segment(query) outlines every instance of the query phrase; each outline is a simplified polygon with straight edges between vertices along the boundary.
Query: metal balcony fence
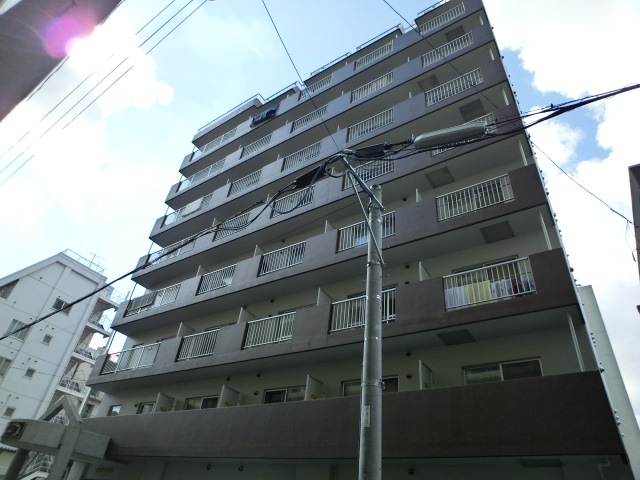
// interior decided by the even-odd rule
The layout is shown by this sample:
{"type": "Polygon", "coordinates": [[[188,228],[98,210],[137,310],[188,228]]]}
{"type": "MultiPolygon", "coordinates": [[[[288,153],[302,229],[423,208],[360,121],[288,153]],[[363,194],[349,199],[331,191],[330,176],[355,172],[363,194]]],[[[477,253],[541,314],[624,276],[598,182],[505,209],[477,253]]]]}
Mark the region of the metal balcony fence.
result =
{"type": "Polygon", "coordinates": [[[468,213],[493,205],[511,200],[514,198],[508,175],[503,175],[447,194],[436,197],[437,212],[439,221],[445,220],[460,215],[468,213]]]}
{"type": "MultiPolygon", "coordinates": [[[[497,127],[495,123],[495,118],[493,112],[487,114],[475,119],[465,123],[464,125],[475,123],[484,123],[488,133],[497,133],[497,127]]],[[[455,147],[445,146],[445,147],[434,149],[430,151],[431,156],[435,156],[444,152],[450,150],[455,147]]]]}
{"type": "MultiPolygon", "coordinates": [[[[383,160],[378,160],[365,163],[354,168],[363,181],[367,182],[368,181],[394,171],[394,167],[395,163],[393,161],[383,160]]],[[[348,175],[345,175],[342,186],[343,190],[351,187],[351,181],[348,175]]]]}
{"type": "Polygon", "coordinates": [[[194,249],[196,241],[189,241],[189,239],[184,239],[155,252],[149,254],[149,262],[152,262],[154,264],[161,263],[170,259],[177,257],[194,249]],[[165,254],[170,251],[172,253],[165,254]]]}
{"type": "Polygon", "coordinates": [[[425,99],[427,107],[442,101],[459,93],[474,87],[484,82],[481,71],[479,68],[472,71],[425,92],[425,99]]]}
{"type": "Polygon", "coordinates": [[[425,23],[419,26],[419,30],[420,34],[424,35],[433,30],[449,22],[465,13],[465,7],[463,2],[449,10],[437,16],[425,23]]]}
{"type": "Polygon", "coordinates": [[[536,292],[535,284],[528,257],[517,259],[477,268],[443,277],[443,284],[445,303],[445,309],[449,310],[509,299],[528,294],[532,294],[536,292]]]}
{"type": "Polygon", "coordinates": [[[236,265],[233,265],[208,273],[202,276],[196,295],[202,294],[210,291],[230,285],[232,282],[236,265]]]}
{"type": "Polygon", "coordinates": [[[320,120],[326,113],[327,109],[327,105],[325,105],[313,111],[308,114],[293,121],[292,126],[291,133],[292,133],[312,123],[320,120]]]}
{"type": "Polygon", "coordinates": [[[393,50],[393,40],[375,50],[357,59],[354,63],[354,70],[358,70],[366,66],[385,55],[389,53],[393,50]]]}
{"type": "Polygon", "coordinates": [[[154,344],[143,345],[119,352],[110,354],[101,370],[100,374],[108,374],[120,371],[131,370],[148,367],[153,365],[160,343],[152,343],[154,344]]]}
{"type": "Polygon", "coordinates": [[[88,320],[88,323],[94,325],[103,329],[108,332],[110,328],[112,320],[110,313],[93,313],[88,320]]]}
{"type": "Polygon", "coordinates": [[[226,157],[222,159],[217,161],[211,165],[197,172],[191,176],[181,182],[178,188],[178,191],[181,191],[200,181],[209,176],[213,176],[223,169],[225,163],[226,157]]]}
{"type": "Polygon", "coordinates": [[[81,394],[86,390],[86,388],[83,381],[76,379],[62,378],[59,383],[59,386],[75,392],[81,394]]]}
{"type": "Polygon", "coordinates": [[[96,350],[90,348],[86,345],[77,345],[74,349],[75,353],[90,360],[95,360],[99,354],[96,350]]]}
{"type": "Polygon", "coordinates": [[[215,329],[200,333],[184,336],[182,342],[178,355],[177,360],[183,360],[205,356],[213,354],[216,341],[218,335],[219,329],[215,329]]]}
{"type": "Polygon", "coordinates": [[[424,68],[465,48],[473,44],[474,42],[473,37],[471,32],[469,32],[421,56],[422,62],[422,67],[424,68]]]}
{"type": "Polygon", "coordinates": [[[272,135],[270,132],[269,134],[250,144],[245,147],[242,152],[241,157],[242,158],[257,152],[263,149],[268,146],[271,140],[272,135]]]}
{"type": "Polygon", "coordinates": [[[353,140],[369,133],[370,132],[383,127],[393,122],[393,107],[389,109],[349,127],[347,131],[347,141],[353,140]]]}
{"type": "Polygon", "coordinates": [[[18,478],[23,479],[37,473],[38,475],[31,478],[46,478],[53,466],[54,456],[48,454],[31,451],[29,454],[28,459],[20,473],[18,478]],[[41,477],[41,473],[45,475],[45,477],[41,477]]]}
{"type": "Polygon", "coordinates": [[[293,328],[295,317],[295,312],[251,321],[248,322],[246,338],[244,348],[250,348],[263,345],[283,342],[292,339],[293,328]]]}
{"type": "Polygon", "coordinates": [[[393,82],[393,72],[389,72],[362,86],[356,89],[351,92],[351,102],[356,101],[381,89],[393,82]]]}
{"type": "Polygon", "coordinates": [[[233,138],[236,133],[237,127],[234,127],[233,129],[218,137],[200,148],[202,154],[206,154],[216,148],[223,143],[233,138]]]}
{"type": "Polygon", "coordinates": [[[262,169],[254,172],[231,183],[229,191],[228,196],[238,193],[251,187],[259,182],[262,169]]]}
{"type": "Polygon", "coordinates": [[[172,303],[176,300],[181,284],[177,284],[157,291],[148,293],[140,297],[135,298],[129,301],[124,317],[128,316],[159,307],[168,304],[172,303]]]}
{"type": "MultiPolygon", "coordinates": [[[[338,236],[339,236],[338,247],[338,251],[341,251],[367,244],[368,234],[368,230],[365,222],[363,221],[339,229],[338,236]]],[[[395,212],[390,212],[382,215],[382,238],[384,238],[395,235],[395,212]]]]}
{"type": "Polygon", "coordinates": [[[274,217],[284,214],[298,207],[309,204],[313,201],[314,187],[313,184],[310,188],[301,190],[277,199],[273,204],[273,208],[271,216],[274,217]]]}
{"type": "Polygon", "coordinates": [[[300,98],[307,97],[331,84],[332,80],[332,73],[330,75],[321,79],[314,83],[309,85],[304,89],[300,92],[300,98]]]}
{"type": "Polygon", "coordinates": [[[165,219],[163,224],[164,226],[172,224],[187,217],[200,210],[207,208],[210,202],[213,193],[211,193],[194,201],[173,212],[170,213],[165,216],[165,219]]]}
{"type": "Polygon", "coordinates": [[[215,231],[213,240],[221,239],[238,231],[247,226],[249,220],[249,216],[250,212],[246,212],[246,213],[232,218],[221,223],[217,225],[217,230],[215,231]]]}
{"type": "Polygon", "coordinates": [[[287,156],[283,160],[283,165],[282,170],[284,171],[292,168],[312,158],[316,157],[320,155],[321,142],[317,142],[305,148],[287,156]]]}
{"type": "MultiPolygon", "coordinates": [[[[330,331],[333,332],[363,327],[365,322],[366,306],[366,295],[362,295],[357,297],[332,303],[332,314],[330,331]]],[[[382,291],[382,322],[387,323],[395,321],[395,287],[382,291]]]]}
{"type": "Polygon", "coordinates": [[[306,242],[301,242],[263,255],[259,271],[259,275],[264,275],[279,270],[285,269],[302,263],[304,257],[306,242]]]}

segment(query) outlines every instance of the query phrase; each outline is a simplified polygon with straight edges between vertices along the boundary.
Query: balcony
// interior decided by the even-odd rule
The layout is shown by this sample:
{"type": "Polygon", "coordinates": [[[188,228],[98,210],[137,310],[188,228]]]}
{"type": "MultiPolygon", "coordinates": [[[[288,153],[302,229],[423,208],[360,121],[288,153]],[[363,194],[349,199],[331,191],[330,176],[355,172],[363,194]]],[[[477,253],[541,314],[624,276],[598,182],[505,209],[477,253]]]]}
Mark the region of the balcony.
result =
{"type": "Polygon", "coordinates": [[[263,255],[259,272],[259,276],[265,275],[276,271],[286,269],[302,263],[304,257],[306,242],[301,242],[263,255]]]}
{"type": "Polygon", "coordinates": [[[456,216],[465,214],[494,205],[512,200],[514,198],[508,174],[443,195],[436,197],[438,213],[438,221],[442,221],[456,216]]]}
{"type": "Polygon", "coordinates": [[[266,136],[261,138],[258,140],[246,146],[242,151],[241,158],[243,158],[247,156],[255,153],[267,147],[271,141],[272,134],[271,133],[266,136]]]}
{"type": "Polygon", "coordinates": [[[465,6],[463,2],[453,8],[435,17],[427,22],[418,26],[420,35],[426,35],[430,32],[444,25],[461,16],[465,13],[465,6]]]}
{"type": "Polygon", "coordinates": [[[86,392],[87,388],[84,381],[77,379],[62,378],[59,383],[58,387],[65,389],[81,396],[86,392]]]}
{"type": "Polygon", "coordinates": [[[97,349],[90,348],[86,345],[77,345],[74,350],[74,353],[92,362],[101,354],[97,349]]]}
{"type": "Polygon", "coordinates": [[[272,218],[281,215],[289,213],[295,209],[313,202],[314,186],[312,186],[277,199],[272,206],[272,212],[271,214],[272,218]]]}
{"type": "Polygon", "coordinates": [[[251,321],[248,322],[246,338],[243,348],[247,349],[259,346],[270,344],[283,342],[291,340],[293,333],[293,329],[295,317],[295,312],[251,321]]]}
{"type": "Polygon", "coordinates": [[[393,51],[393,40],[367,54],[357,59],[354,63],[354,70],[359,70],[372,63],[384,56],[393,51]]]}
{"type": "Polygon", "coordinates": [[[105,374],[109,374],[121,371],[138,369],[153,366],[160,343],[159,343],[150,344],[136,347],[109,355],[100,372],[101,375],[105,374]]]}
{"type": "Polygon", "coordinates": [[[89,318],[87,322],[88,325],[95,327],[106,332],[110,332],[111,330],[110,328],[112,320],[111,315],[106,313],[93,313],[89,318]]]}
{"type": "Polygon", "coordinates": [[[127,306],[124,316],[130,316],[145,311],[153,309],[175,302],[180,288],[180,283],[154,292],[148,293],[140,297],[130,300],[127,306]]]}
{"type": "MultiPolygon", "coordinates": [[[[362,221],[339,229],[339,236],[338,251],[341,251],[367,244],[368,234],[366,222],[362,221]]],[[[382,238],[393,236],[395,233],[395,212],[390,212],[382,215],[382,238]]]]}
{"type": "Polygon", "coordinates": [[[237,216],[225,221],[218,224],[216,229],[214,233],[213,240],[218,240],[234,233],[248,226],[250,211],[245,213],[237,216]]]}
{"type": "Polygon", "coordinates": [[[318,91],[321,90],[331,84],[333,76],[333,73],[309,85],[304,89],[300,93],[300,99],[305,98],[318,91]]]}
{"type": "Polygon", "coordinates": [[[474,42],[473,37],[471,32],[469,32],[421,56],[422,62],[422,67],[425,68],[437,62],[442,59],[444,59],[465,48],[473,44],[474,42]]]}
{"type": "Polygon", "coordinates": [[[189,241],[189,239],[187,239],[177,242],[162,249],[152,253],[149,256],[149,262],[154,263],[160,263],[179,256],[192,250],[195,248],[195,241],[189,241]]]}
{"type": "Polygon", "coordinates": [[[236,265],[232,265],[203,275],[199,284],[196,295],[198,295],[231,285],[236,265]]]}
{"type": "Polygon", "coordinates": [[[259,182],[262,170],[259,170],[254,172],[231,183],[231,186],[229,190],[228,196],[230,196],[240,192],[248,189],[259,182]]]}
{"type": "Polygon", "coordinates": [[[209,142],[199,149],[203,155],[206,154],[215,149],[222,144],[235,137],[237,129],[235,126],[234,128],[220,136],[209,142]]]}
{"type": "Polygon", "coordinates": [[[351,102],[354,102],[371,94],[389,85],[393,82],[393,71],[386,74],[356,89],[351,92],[351,102]]]}
{"type": "Polygon", "coordinates": [[[327,104],[317,109],[304,116],[297,119],[292,123],[291,132],[292,133],[320,120],[326,115],[327,109],[327,104]]]}
{"type": "Polygon", "coordinates": [[[210,176],[214,176],[224,168],[226,157],[222,159],[217,161],[211,165],[197,172],[181,182],[178,187],[178,191],[181,191],[201,181],[210,176]]]}
{"type": "Polygon", "coordinates": [[[218,335],[219,329],[215,329],[183,337],[182,343],[177,358],[178,361],[206,356],[210,355],[214,353],[214,349],[218,335]]]}
{"type": "Polygon", "coordinates": [[[211,193],[194,201],[173,212],[170,213],[165,216],[163,224],[165,226],[170,225],[183,219],[201,210],[206,209],[209,205],[213,193],[211,193]]]}
{"type": "Polygon", "coordinates": [[[284,157],[282,170],[285,171],[293,168],[307,161],[320,155],[321,147],[321,142],[317,142],[313,144],[285,157],[284,157]]]}
{"type": "MultiPolygon", "coordinates": [[[[357,297],[332,303],[332,312],[330,332],[334,332],[363,327],[365,323],[366,305],[366,295],[362,295],[357,297]]],[[[396,319],[395,306],[395,288],[382,291],[382,323],[392,322],[396,319]]]]}
{"type": "MultiPolygon", "coordinates": [[[[395,162],[386,160],[376,160],[367,162],[354,168],[355,171],[365,183],[373,179],[394,171],[395,166],[395,162]]],[[[351,184],[350,176],[346,175],[343,181],[343,190],[350,188],[351,184]]]]}
{"type": "Polygon", "coordinates": [[[393,107],[358,123],[353,125],[347,129],[347,142],[357,139],[371,132],[393,123],[394,113],[393,107]]]}
{"type": "Polygon", "coordinates": [[[484,82],[484,81],[481,69],[476,69],[425,92],[425,96],[426,106],[428,107],[443,101],[466,90],[468,90],[484,82]]]}

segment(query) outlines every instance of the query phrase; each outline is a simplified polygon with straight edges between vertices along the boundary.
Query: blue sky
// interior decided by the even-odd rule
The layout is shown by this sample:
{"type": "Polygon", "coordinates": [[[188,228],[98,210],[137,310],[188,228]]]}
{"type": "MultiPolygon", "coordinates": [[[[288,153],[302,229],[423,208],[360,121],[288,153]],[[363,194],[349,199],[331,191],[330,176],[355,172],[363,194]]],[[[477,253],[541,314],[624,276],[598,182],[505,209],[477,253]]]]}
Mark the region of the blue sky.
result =
{"type": "MultiPolygon", "coordinates": [[[[24,148],[35,157],[0,188],[6,233],[0,237],[0,277],[68,248],[88,257],[98,254],[112,279],[133,268],[151,246],[148,235],[155,220],[166,212],[164,200],[170,186],[179,180],[178,165],[192,149],[190,141],[197,129],[257,92],[266,97],[298,80],[260,0],[207,2],[149,55],[145,55],[155,39],[138,49],[141,40],[189,0],[177,0],[137,37],[133,34],[164,6],[151,0],[127,0],[92,37],[77,44],[69,61],[40,92],[0,123],[0,154],[12,145],[28,130],[33,133],[0,162],[0,169],[24,148]],[[122,60],[135,67],[67,128],[29,144],[38,137],[39,119],[83,78],[97,68],[104,72],[122,60]]],[[[634,0],[620,0],[610,3],[579,0],[520,2],[509,0],[484,1],[522,110],[605,91],[640,82],[640,63],[629,58],[619,46],[637,44],[634,33],[640,23],[640,3],[634,0]]],[[[631,256],[632,243],[623,220],[572,183],[541,154],[537,154],[578,282],[594,285],[636,412],[640,412],[640,348],[638,269],[631,256]]],[[[530,130],[533,141],[584,185],[631,219],[627,166],[637,163],[635,112],[640,111],[640,93],[632,92],[545,123],[530,130]]],[[[267,0],[270,11],[303,79],[318,68],[391,27],[404,22],[381,0],[298,2],[267,0]]],[[[412,0],[388,1],[409,21],[430,4],[412,0]]],[[[124,292],[133,288],[130,281],[117,285],[124,292]]],[[[200,0],[192,2],[183,13],[190,12],[200,0]]],[[[3,182],[12,168],[0,176],[3,182]]]]}

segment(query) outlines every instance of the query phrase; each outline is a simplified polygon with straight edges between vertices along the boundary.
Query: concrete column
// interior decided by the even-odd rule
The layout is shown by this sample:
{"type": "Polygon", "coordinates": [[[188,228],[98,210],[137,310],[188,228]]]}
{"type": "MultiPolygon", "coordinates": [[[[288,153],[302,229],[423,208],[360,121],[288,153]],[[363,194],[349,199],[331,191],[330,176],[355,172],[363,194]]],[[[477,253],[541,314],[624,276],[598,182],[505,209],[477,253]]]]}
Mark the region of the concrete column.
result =
{"type": "Polygon", "coordinates": [[[74,461],[72,465],[69,473],[66,480],[82,480],[85,473],[88,465],[85,463],[77,461],[74,461]]]}
{"type": "Polygon", "coordinates": [[[4,477],[4,480],[17,480],[18,476],[20,472],[24,466],[28,457],[29,451],[24,449],[18,449],[14,456],[10,465],[4,477]]]}

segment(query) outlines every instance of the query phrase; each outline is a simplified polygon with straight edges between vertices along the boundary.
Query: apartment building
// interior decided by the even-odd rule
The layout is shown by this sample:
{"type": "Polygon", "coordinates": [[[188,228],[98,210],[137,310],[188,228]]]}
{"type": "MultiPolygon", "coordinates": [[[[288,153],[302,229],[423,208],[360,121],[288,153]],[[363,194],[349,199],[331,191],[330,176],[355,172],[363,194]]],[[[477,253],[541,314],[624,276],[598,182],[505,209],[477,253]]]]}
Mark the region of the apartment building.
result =
{"type": "Polygon", "coordinates": [[[476,0],[441,2],[417,15],[414,29],[392,28],[313,73],[304,86],[295,84],[268,98],[253,97],[198,130],[193,138],[194,152],[185,156],[179,168],[181,180],[170,187],[165,201],[172,211],[155,221],[150,236],[159,249],[140,258],[138,266],[153,262],[132,277],[145,291],[119,307],[112,327],[128,337],[122,351],[98,357],[87,384],[106,393],[95,418],[84,420],[82,429],[110,438],[109,447],[75,472],[75,478],[160,479],[240,478],[342,480],[357,475],[366,259],[366,227],[355,194],[339,168],[305,188],[286,192],[265,208],[268,199],[339,151],[383,143],[393,144],[437,129],[475,122],[485,124],[489,133],[483,141],[421,152],[408,149],[391,160],[354,163],[365,183],[381,185],[384,206],[382,252],[385,261],[382,298],[383,398],[382,470],[385,478],[633,479],[631,451],[622,433],[637,430],[634,418],[619,423],[612,403],[626,400],[608,396],[581,301],[572,277],[543,184],[482,1],[476,0]]]}
{"type": "MultiPolygon", "coordinates": [[[[91,390],[85,383],[96,358],[104,351],[96,347],[110,336],[111,311],[123,300],[111,287],[78,304],[67,306],[73,301],[106,284],[106,277],[102,274],[103,268],[68,249],[55,255],[0,279],[0,331],[9,336],[0,342],[0,427],[2,431],[12,418],[39,418],[54,401],[67,394],[79,410],[86,416],[91,416],[103,397],[101,392],[91,390]],[[20,329],[36,319],[56,311],[60,312],[27,329],[20,329]]],[[[0,443],[5,459],[1,468],[6,468],[15,449],[0,443]]],[[[57,421],[66,422],[61,416],[57,421]]]]}

